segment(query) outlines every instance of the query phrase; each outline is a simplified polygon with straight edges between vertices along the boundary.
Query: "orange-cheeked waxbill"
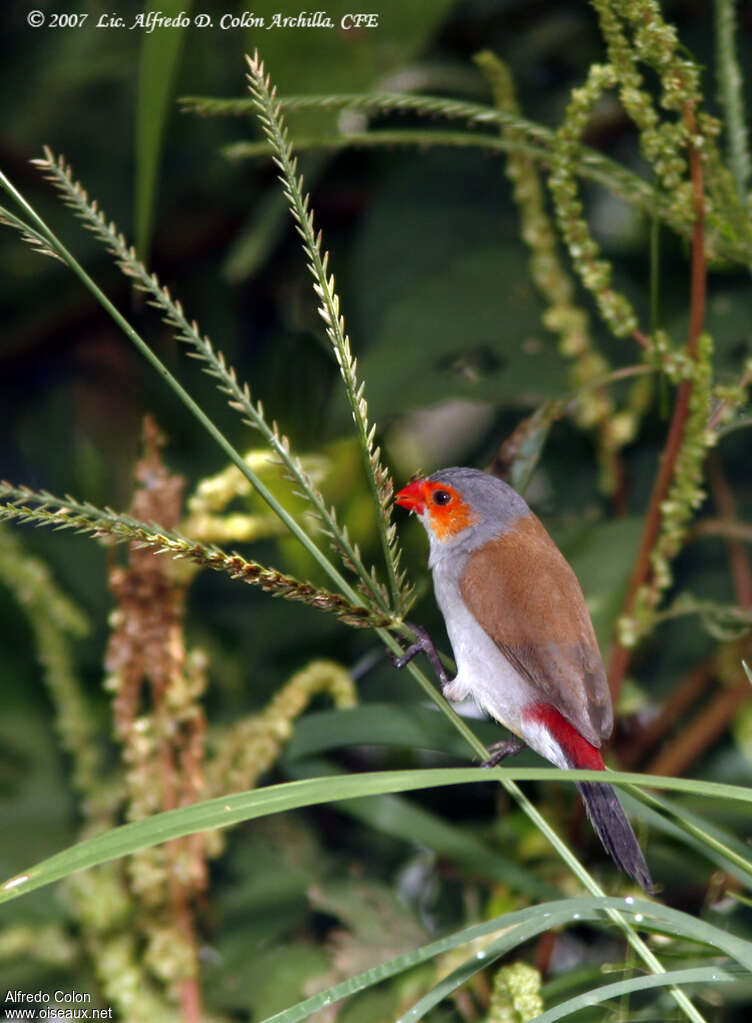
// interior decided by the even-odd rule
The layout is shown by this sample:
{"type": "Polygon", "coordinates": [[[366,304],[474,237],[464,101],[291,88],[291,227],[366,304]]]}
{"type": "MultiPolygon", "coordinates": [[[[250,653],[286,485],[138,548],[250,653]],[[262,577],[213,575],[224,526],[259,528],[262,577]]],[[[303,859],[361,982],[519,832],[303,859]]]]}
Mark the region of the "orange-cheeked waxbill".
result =
{"type": "MultiPolygon", "coordinates": [[[[471,695],[480,707],[546,759],[561,768],[605,770],[600,747],[612,732],[613,718],[610,694],[595,634],[578,580],[549,534],[521,496],[503,481],[475,469],[454,467],[414,481],[397,493],[395,502],[418,515],[428,535],[435,596],[444,618],[457,666],[456,677],[442,688],[448,700],[459,701],[471,695]]],[[[644,856],[612,785],[585,782],[577,784],[592,824],[607,852],[620,868],[649,892],[654,888],[644,856]]],[[[489,764],[520,748],[521,743],[498,743],[501,752],[489,764]]],[[[423,644],[418,643],[406,653],[408,660],[423,644]]]]}

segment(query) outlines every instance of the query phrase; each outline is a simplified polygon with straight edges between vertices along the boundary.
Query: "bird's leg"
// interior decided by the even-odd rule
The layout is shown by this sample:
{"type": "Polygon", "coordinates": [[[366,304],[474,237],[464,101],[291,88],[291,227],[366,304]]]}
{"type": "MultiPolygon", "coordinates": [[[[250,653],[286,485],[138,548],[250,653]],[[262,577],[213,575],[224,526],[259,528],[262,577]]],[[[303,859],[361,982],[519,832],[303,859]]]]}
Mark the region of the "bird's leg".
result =
{"type": "Polygon", "coordinates": [[[525,745],[523,741],[514,737],[510,737],[493,744],[487,748],[491,755],[486,761],[482,762],[480,766],[486,768],[494,767],[504,759],[519,752],[525,745]]]}
{"type": "Polygon", "coordinates": [[[409,646],[401,656],[390,655],[396,668],[402,669],[418,654],[422,652],[426,654],[443,687],[449,686],[450,681],[440,659],[434,643],[430,635],[423,627],[410,623],[405,623],[418,638],[414,643],[409,646]]]}
{"type": "MultiPolygon", "coordinates": [[[[421,626],[406,622],[406,624],[417,637],[416,641],[407,647],[401,656],[389,654],[396,668],[403,669],[418,653],[425,653],[441,682],[443,692],[446,698],[452,700],[460,700],[467,696],[466,692],[452,692],[453,683],[449,679],[430,634],[421,626]]],[[[497,742],[488,747],[490,757],[479,766],[485,767],[493,767],[507,757],[516,754],[526,745],[521,739],[511,737],[497,742]]]]}

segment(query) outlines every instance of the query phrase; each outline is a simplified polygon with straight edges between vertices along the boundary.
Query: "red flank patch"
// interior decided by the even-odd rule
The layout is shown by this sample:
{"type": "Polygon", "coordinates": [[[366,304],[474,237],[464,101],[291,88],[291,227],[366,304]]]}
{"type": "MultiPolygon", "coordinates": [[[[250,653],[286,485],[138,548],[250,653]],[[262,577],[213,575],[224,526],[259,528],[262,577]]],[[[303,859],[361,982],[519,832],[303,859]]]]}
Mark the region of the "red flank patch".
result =
{"type": "Polygon", "coordinates": [[[599,749],[586,740],[560,712],[550,704],[537,703],[525,708],[524,716],[541,724],[553,735],[574,767],[590,770],[604,770],[604,763],[599,749]]]}

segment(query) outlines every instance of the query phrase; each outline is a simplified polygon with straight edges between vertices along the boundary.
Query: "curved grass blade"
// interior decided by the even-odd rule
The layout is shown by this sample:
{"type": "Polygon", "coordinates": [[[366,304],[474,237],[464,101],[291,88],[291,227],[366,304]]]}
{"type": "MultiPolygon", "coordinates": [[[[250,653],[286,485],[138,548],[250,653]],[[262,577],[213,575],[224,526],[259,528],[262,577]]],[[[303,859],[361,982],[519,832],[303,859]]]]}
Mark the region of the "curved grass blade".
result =
{"type": "MultiPolygon", "coordinates": [[[[391,793],[378,796],[360,797],[339,803],[337,809],[370,827],[381,835],[386,834],[413,844],[418,844],[449,860],[474,876],[480,876],[539,898],[553,898],[558,894],[556,887],[541,880],[524,866],[488,845],[483,841],[432,812],[401,796],[391,793]]],[[[339,770],[331,762],[317,759],[292,764],[292,773],[295,778],[326,775],[339,777],[339,770]]]]}
{"type": "Polygon", "coordinates": [[[749,847],[742,841],[695,813],[688,807],[644,791],[631,793],[627,791],[624,795],[624,804],[630,816],[635,816],[687,845],[721,869],[730,873],[749,888],[752,887],[752,859],[749,854],[749,847]]]}
{"type": "Polygon", "coordinates": [[[715,967],[698,967],[669,971],[662,975],[647,975],[616,982],[593,989],[556,1006],[536,1017],[536,1023],[553,1023],[580,1010],[623,995],[671,985],[678,986],[690,984],[710,984],[732,982],[741,980],[746,976],[717,966],[715,967]]]}
{"type": "MultiPolygon", "coordinates": [[[[78,871],[178,837],[288,810],[338,801],[344,799],[482,781],[501,780],[512,786],[516,781],[531,780],[603,781],[603,773],[588,771],[563,771],[553,768],[447,768],[436,769],[378,772],[344,776],[317,778],[280,784],[205,801],[126,824],[64,850],[6,881],[0,888],[0,902],[7,901],[78,871]]],[[[622,772],[608,772],[608,781],[614,784],[643,785],[702,793],[713,798],[735,799],[752,803],[752,789],[688,779],[654,777],[622,772]]]]}
{"type": "MultiPolygon", "coordinates": [[[[741,979],[745,974],[731,972],[718,966],[714,967],[699,967],[642,976],[601,986],[577,996],[535,1017],[535,1023],[552,1023],[579,1010],[622,995],[646,989],[696,983],[728,982],[741,979]]],[[[511,936],[506,936],[473,956],[439,983],[399,1019],[396,1023],[416,1023],[448,996],[463,985],[472,977],[511,949],[534,937],[546,928],[533,925],[516,928],[511,936]]]]}
{"type": "MultiPolygon", "coordinates": [[[[437,751],[460,758],[467,765],[469,753],[467,744],[443,714],[433,707],[419,704],[405,704],[369,703],[346,709],[314,711],[299,719],[284,753],[284,760],[289,763],[336,749],[365,744],[437,751]]],[[[499,738],[499,726],[489,721],[472,721],[473,730],[484,744],[490,744],[499,738]]]]}
{"type": "MultiPolygon", "coordinates": [[[[481,939],[502,930],[506,931],[492,945],[482,949],[483,955],[475,956],[459,969],[466,972],[451,989],[456,988],[475,972],[488,966],[495,958],[539,933],[568,923],[590,921],[606,924],[604,914],[610,910],[618,910],[640,922],[650,921],[651,929],[689,939],[724,952],[748,969],[752,966],[752,943],[736,937],[682,912],[640,900],[599,897],[583,897],[550,902],[507,914],[463,929],[362,972],[266,1019],[262,1023],[298,1023],[322,1008],[465,944],[481,939]]],[[[448,985],[442,998],[451,991],[448,985]]]]}
{"type": "MultiPolygon", "coordinates": [[[[176,19],[169,31],[145,32],[141,46],[135,140],[136,146],[136,195],[135,206],[136,244],[142,257],[148,249],[152,228],[159,162],[164,144],[165,128],[169,110],[172,89],[189,20],[176,19]]],[[[193,6],[193,0],[159,0],[165,15],[174,16],[182,12],[190,14],[193,6]]],[[[156,8],[151,3],[148,10],[152,11],[156,8]]]]}
{"type": "Polygon", "coordinates": [[[446,998],[465,984],[476,974],[486,968],[508,952],[533,938],[552,927],[572,921],[571,911],[566,920],[562,918],[562,914],[543,914],[544,918],[532,919],[507,931],[503,936],[477,952],[440,981],[395,1022],[397,1023],[414,1023],[422,1018],[446,998]]]}

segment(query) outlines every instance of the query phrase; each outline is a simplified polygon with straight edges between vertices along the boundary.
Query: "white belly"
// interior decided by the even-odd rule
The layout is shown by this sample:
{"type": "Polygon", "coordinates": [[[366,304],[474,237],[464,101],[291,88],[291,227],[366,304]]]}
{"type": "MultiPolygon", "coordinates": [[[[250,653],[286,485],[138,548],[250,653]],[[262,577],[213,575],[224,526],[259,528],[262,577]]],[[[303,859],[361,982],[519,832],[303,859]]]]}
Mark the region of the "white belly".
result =
{"type": "Polygon", "coordinates": [[[525,708],[538,701],[532,686],[512,665],[466,607],[456,583],[445,575],[440,562],[434,566],[434,582],[436,598],[443,615],[457,666],[457,676],[444,690],[445,697],[453,701],[459,701],[471,695],[483,710],[524,741],[546,759],[562,766],[566,766],[561,749],[547,730],[534,721],[526,720],[523,713],[525,708]]]}
{"type": "Polygon", "coordinates": [[[521,709],[533,700],[529,685],[519,674],[468,610],[454,582],[445,578],[440,562],[434,569],[434,579],[436,598],[443,615],[457,666],[457,675],[446,692],[449,699],[460,700],[470,694],[485,711],[516,734],[522,736],[521,709]]]}

